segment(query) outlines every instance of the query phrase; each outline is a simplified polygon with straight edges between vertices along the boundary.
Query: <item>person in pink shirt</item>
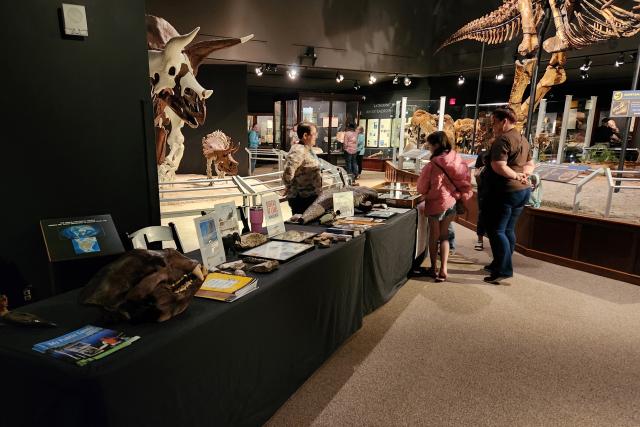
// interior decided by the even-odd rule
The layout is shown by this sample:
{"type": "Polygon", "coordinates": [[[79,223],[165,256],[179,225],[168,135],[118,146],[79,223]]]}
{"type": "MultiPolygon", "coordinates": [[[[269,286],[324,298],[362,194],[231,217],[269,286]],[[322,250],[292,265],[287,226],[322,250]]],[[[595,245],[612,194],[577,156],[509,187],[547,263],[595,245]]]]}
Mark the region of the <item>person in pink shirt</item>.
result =
{"type": "Polygon", "coordinates": [[[472,196],[472,188],[467,164],[463,162],[458,154],[453,150],[451,142],[443,131],[437,131],[427,136],[427,147],[432,154],[429,162],[422,170],[417,183],[417,191],[425,196],[425,213],[428,217],[429,225],[429,253],[431,265],[426,274],[436,278],[436,282],[444,282],[447,278],[447,264],[449,253],[448,228],[456,213],[456,203],[458,199],[466,203],[472,196]],[[438,248],[438,240],[440,244],[440,269],[436,276],[436,271],[438,248]]]}
{"type": "Polygon", "coordinates": [[[343,143],[343,147],[345,159],[346,167],[346,172],[352,176],[354,180],[359,174],[356,157],[357,157],[357,139],[358,135],[355,130],[355,126],[352,122],[347,126],[347,130],[344,135],[343,143]]]}

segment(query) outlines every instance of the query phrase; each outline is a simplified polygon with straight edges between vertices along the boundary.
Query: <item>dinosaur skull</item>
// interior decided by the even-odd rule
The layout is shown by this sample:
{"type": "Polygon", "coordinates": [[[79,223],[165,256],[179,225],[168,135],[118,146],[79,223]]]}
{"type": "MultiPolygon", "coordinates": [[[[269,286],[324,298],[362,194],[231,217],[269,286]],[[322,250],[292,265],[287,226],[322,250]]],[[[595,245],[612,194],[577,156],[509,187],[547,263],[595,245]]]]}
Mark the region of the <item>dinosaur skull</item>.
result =
{"type": "Polygon", "coordinates": [[[134,322],[147,321],[165,321],[183,312],[188,306],[191,299],[203,283],[205,272],[197,261],[190,259],[173,249],[157,251],[134,249],[99,271],[82,290],[79,297],[81,303],[100,306],[115,320],[127,319],[134,322]]]}
{"type": "Polygon", "coordinates": [[[205,100],[212,95],[212,91],[204,88],[196,80],[191,62],[183,52],[185,48],[194,38],[199,30],[199,27],[185,35],[181,35],[171,38],[162,51],[154,50],[149,50],[149,73],[152,90],[152,96],[160,100],[191,127],[197,127],[204,122],[206,115],[205,100]]]}

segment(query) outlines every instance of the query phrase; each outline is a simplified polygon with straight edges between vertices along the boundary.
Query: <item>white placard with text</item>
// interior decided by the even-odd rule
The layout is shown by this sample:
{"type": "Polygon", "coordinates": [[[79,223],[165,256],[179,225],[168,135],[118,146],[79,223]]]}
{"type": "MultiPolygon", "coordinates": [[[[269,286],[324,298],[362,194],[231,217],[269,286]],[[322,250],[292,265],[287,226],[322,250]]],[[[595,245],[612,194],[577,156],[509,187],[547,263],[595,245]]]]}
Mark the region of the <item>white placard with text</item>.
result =
{"type": "Polygon", "coordinates": [[[351,217],[355,215],[354,208],[354,202],[353,191],[346,191],[346,192],[333,193],[333,208],[335,213],[339,212],[338,217],[351,217]]]}
{"type": "Polygon", "coordinates": [[[269,237],[284,233],[286,231],[285,228],[278,195],[274,193],[261,195],[261,200],[265,221],[265,226],[267,229],[267,233],[269,237]]]}
{"type": "Polygon", "coordinates": [[[218,265],[226,262],[226,258],[219,226],[217,219],[214,213],[198,217],[194,219],[195,226],[202,258],[204,264],[207,269],[212,270],[218,265]]]}

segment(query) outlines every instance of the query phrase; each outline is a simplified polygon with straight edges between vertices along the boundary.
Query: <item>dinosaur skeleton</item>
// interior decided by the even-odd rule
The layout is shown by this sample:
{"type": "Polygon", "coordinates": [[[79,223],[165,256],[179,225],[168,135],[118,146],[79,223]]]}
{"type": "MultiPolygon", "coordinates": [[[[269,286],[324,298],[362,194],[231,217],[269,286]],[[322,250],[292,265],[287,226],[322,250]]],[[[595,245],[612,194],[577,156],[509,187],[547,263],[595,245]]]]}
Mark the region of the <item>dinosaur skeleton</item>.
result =
{"type": "Polygon", "coordinates": [[[238,162],[233,158],[232,154],[239,150],[239,144],[233,144],[230,137],[218,130],[208,134],[202,138],[203,154],[207,163],[206,171],[208,180],[213,178],[212,169],[212,165],[216,176],[223,179],[228,172],[231,175],[237,175],[238,171],[238,162]]]}
{"type": "Polygon", "coordinates": [[[211,96],[213,92],[202,87],[196,78],[199,65],[208,55],[214,51],[245,42],[251,39],[253,35],[240,38],[229,38],[203,41],[192,43],[199,30],[199,26],[186,35],[180,35],[175,28],[164,19],[147,14],[147,41],[149,52],[149,72],[154,110],[154,124],[156,132],[156,157],[160,181],[169,181],[173,180],[182,158],[184,150],[184,137],[181,130],[185,123],[194,128],[200,126],[206,118],[206,109],[205,100],[211,96]],[[169,145],[169,152],[165,157],[165,145],[169,145]]]}
{"type": "MultiPolygon", "coordinates": [[[[613,4],[625,0],[548,0],[556,32],[555,35],[544,41],[543,46],[545,51],[552,54],[551,60],[537,86],[535,100],[522,101],[524,92],[529,84],[536,59],[516,60],[516,70],[509,100],[510,105],[518,115],[518,120],[521,124],[528,111],[530,102],[538,103],[554,85],[562,84],[567,79],[564,67],[566,60],[566,51],[580,49],[602,41],[634,36],[640,31],[640,14],[634,12],[640,9],[640,0],[633,0],[634,6],[629,10],[613,4]]],[[[537,29],[542,21],[546,0],[504,0],[503,4],[497,9],[482,17],[468,23],[453,34],[439,47],[438,51],[447,46],[463,40],[473,40],[491,44],[498,44],[512,40],[522,32],[523,36],[517,52],[521,55],[527,57],[533,54],[539,47],[537,29]]]]}

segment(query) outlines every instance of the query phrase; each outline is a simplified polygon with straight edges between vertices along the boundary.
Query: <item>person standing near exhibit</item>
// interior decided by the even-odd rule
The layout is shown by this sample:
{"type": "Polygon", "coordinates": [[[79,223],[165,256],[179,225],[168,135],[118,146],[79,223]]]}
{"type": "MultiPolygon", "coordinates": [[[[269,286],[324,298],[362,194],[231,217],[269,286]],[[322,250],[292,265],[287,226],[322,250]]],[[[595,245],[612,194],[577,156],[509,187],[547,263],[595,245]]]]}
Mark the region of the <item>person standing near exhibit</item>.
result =
{"type": "Polygon", "coordinates": [[[445,132],[437,131],[427,136],[427,147],[432,153],[430,161],[422,170],[417,183],[417,191],[425,196],[425,213],[428,217],[429,225],[429,253],[431,264],[430,269],[426,270],[425,274],[434,277],[437,282],[444,282],[447,278],[447,263],[449,255],[449,226],[456,213],[456,202],[460,200],[466,203],[473,195],[468,168],[454,149],[445,132]],[[438,241],[440,252],[440,269],[436,275],[436,269],[438,249],[438,241]]]}
{"type": "Polygon", "coordinates": [[[286,197],[293,214],[302,214],[315,200],[322,190],[322,180],[320,162],[317,156],[313,151],[313,147],[315,146],[318,133],[315,125],[308,122],[301,122],[297,128],[297,134],[299,139],[299,143],[292,146],[285,160],[284,170],[282,178],[286,189],[286,197]]]}
{"type": "Polygon", "coordinates": [[[358,179],[363,170],[362,167],[362,163],[365,152],[365,140],[364,127],[360,126],[357,129],[357,142],[356,153],[358,176],[355,178],[358,179]]]}
{"type": "Polygon", "coordinates": [[[509,107],[502,107],[495,110],[492,115],[492,127],[495,140],[491,147],[487,165],[483,180],[482,222],[489,236],[493,257],[493,261],[485,268],[491,274],[483,279],[486,283],[498,284],[502,280],[513,276],[512,255],[515,248],[515,227],[517,220],[530,196],[531,190],[528,177],[533,171],[534,167],[529,144],[515,127],[516,117],[514,110],[509,107]]]}
{"type": "Polygon", "coordinates": [[[256,161],[255,157],[256,155],[256,151],[260,144],[260,138],[258,125],[256,122],[252,127],[249,133],[249,142],[248,147],[253,153],[253,157],[251,161],[251,173],[253,174],[256,165],[256,161]]]}
{"type": "Polygon", "coordinates": [[[355,125],[351,123],[347,126],[347,130],[344,135],[343,144],[343,148],[346,165],[346,170],[348,174],[352,175],[354,180],[355,180],[358,174],[358,170],[356,162],[357,144],[357,139],[358,135],[355,130],[355,125]]]}

